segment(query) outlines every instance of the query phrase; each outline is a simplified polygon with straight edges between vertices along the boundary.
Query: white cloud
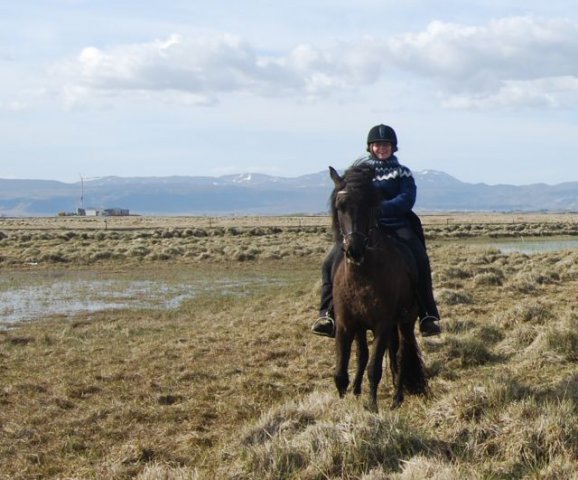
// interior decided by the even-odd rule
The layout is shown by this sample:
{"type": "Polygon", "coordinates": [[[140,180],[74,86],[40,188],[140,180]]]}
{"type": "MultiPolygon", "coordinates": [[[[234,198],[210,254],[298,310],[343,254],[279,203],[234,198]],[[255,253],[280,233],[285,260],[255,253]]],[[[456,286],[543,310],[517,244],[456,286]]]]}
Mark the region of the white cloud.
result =
{"type": "Polygon", "coordinates": [[[57,74],[67,78],[66,89],[68,101],[81,98],[90,92],[111,95],[117,92],[146,92],[158,94],[181,92],[191,103],[205,105],[214,103],[219,95],[234,92],[265,96],[284,96],[298,94],[316,96],[348,86],[347,69],[342,66],[333,52],[319,50],[307,45],[299,45],[285,56],[257,56],[253,47],[236,36],[224,34],[208,36],[184,37],[174,34],[166,40],[156,40],[147,44],[123,45],[106,51],[92,47],[85,48],[76,59],[57,66],[54,70],[57,74]]]}
{"type": "Polygon", "coordinates": [[[450,96],[443,101],[443,105],[449,108],[472,109],[503,108],[566,108],[573,105],[578,105],[578,77],[566,76],[532,80],[504,81],[502,86],[495,92],[476,95],[456,95],[450,96]]]}
{"type": "MultiPolygon", "coordinates": [[[[565,19],[544,19],[525,16],[498,19],[481,26],[474,26],[432,21],[423,32],[399,34],[383,40],[377,50],[384,62],[393,69],[430,80],[439,90],[443,106],[450,108],[478,108],[559,107],[578,104],[575,87],[578,76],[578,65],[574,59],[578,57],[578,24],[565,19]]],[[[384,76],[388,70],[383,67],[384,76]]]]}
{"type": "Polygon", "coordinates": [[[15,101],[4,102],[0,102],[0,110],[3,110],[11,112],[19,112],[24,111],[28,108],[27,104],[20,101],[19,101],[13,100],[15,101]]]}
{"type": "Polygon", "coordinates": [[[237,38],[227,35],[219,37],[201,37],[184,39],[175,34],[164,40],[156,40],[149,43],[118,46],[107,51],[92,47],[84,48],[76,59],[57,66],[54,71],[57,75],[66,78],[65,97],[68,103],[72,104],[79,100],[86,101],[90,94],[109,96],[130,92],[138,96],[156,94],[167,99],[179,91],[185,95],[178,98],[192,104],[205,105],[214,103],[217,93],[243,90],[250,86],[255,75],[252,71],[256,68],[255,56],[250,47],[237,38]]]}
{"type": "Polygon", "coordinates": [[[376,83],[384,78],[402,81],[412,76],[430,81],[433,91],[438,90],[442,105],[449,108],[558,107],[570,101],[576,105],[575,83],[578,76],[578,24],[565,19],[551,20],[529,17],[511,17],[492,21],[482,27],[432,21],[424,31],[377,38],[364,38],[324,49],[303,43],[284,53],[258,55],[257,49],[239,37],[227,34],[188,36],[172,35],[166,39],[139,44],[122,45],[106,50],[90,47],[83,49],[76,59],[60,65],[56,71],[65,78],[64,98],[69,106],[95,95],[99,97],[131,93],[139,97],[146,95],[193,105],[214,105],[223,94],[236,93],[268,97],[320,98],[376,83]]]}
{"type": "Polygon", "coordinates": [[[423,33],[400,35],[386,41],[384,47],[392,62],[400,69],[431,78],[439,83],[446,101],[444,105],[453,107],[544,106],[555,107],[561,104],[562,97],[574,96],[574,81],[578,75],[578,65],[573,59],[578,58],[578,24],[565,20],[547,20],[528,17],[516,17],[492,21],[485,26],[475,27],[433,21],[423,33]]]}

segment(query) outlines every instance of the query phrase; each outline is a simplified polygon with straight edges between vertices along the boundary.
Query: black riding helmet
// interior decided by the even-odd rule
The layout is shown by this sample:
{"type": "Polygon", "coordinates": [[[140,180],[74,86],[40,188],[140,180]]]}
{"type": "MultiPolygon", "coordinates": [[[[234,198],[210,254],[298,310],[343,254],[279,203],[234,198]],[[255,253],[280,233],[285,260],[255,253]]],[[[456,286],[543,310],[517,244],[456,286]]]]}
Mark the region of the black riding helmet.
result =
{"type": "Polygon", "coordinates": [[[382,124],[375,126],[369,131],[367,139],[367,151],[370,151],[369,147],[371,143],[380,142],[388,142],[392,144],[394,153],[397,149],[397,137],[396,133],[392,127],[382,124]]]}

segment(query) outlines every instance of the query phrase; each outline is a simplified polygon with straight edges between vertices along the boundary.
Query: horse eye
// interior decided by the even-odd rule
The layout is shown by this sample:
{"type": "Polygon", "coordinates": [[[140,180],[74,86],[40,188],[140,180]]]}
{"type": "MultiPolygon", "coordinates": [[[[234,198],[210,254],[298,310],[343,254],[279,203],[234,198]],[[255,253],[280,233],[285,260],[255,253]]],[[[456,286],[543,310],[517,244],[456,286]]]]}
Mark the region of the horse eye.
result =
{"type": "Polygon", "coordinates": [[[338,202],[336,205],[337,209],[341,212],[343,212],[347,210],[347,203],[344,198],[343,200],[338,202]]]}
{"type": "Polygon", "coordinates": [[[345,211],[347,207],[347,195],[343,192],[339,192],[336,199],[335,205],[337,209],[341,211],[345,211]]]}

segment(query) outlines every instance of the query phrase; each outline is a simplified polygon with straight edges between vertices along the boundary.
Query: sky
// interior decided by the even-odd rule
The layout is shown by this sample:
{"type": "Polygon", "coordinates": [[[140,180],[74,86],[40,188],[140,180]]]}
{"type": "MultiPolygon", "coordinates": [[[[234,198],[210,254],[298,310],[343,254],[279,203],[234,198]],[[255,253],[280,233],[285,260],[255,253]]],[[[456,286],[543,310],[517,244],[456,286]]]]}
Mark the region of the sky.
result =
{"type": "Polygon", "coordinates": [[[395,128],[399,139],[398,160],[414,171],[439,170],[465,182],[521,185],[578,181],[578,10],[572,0],[286,0],[202,0],[0,0],[0,178],[46,179],[73,182],[108,176],[217,176],[247,172],[289,177],[321,172],[329,166],[344,168],[365,153],[367,130],[381,122],[395,128]]]}

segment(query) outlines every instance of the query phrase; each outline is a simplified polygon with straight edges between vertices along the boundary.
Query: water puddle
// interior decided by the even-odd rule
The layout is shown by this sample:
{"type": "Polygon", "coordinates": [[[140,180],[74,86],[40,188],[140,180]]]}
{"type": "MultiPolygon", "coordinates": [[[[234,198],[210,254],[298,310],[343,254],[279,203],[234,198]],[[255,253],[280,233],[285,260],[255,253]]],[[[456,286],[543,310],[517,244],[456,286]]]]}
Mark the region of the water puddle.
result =
{"type": "Polygon", "coordinates": [[[281,279],[274,279],[255,275],[221,276],[204,272],[180,272],[176,275],[161,275],[157,272],[106,273],[57,271],[35,272],[4,273],[0,278],[0,325],[40,319],[52,315],[73,315],[77,313],[128,308],[149,308],[176,309],[185,301],[204,293],[215,293],[223,295],[245,295],[251,287],[267,284],[282,283],[281,279]]]}
{"type": "Polygon", "coordinates": [[[481,241],[472,241],[485,247],[495,248],[506,254],[515,252],[529,254],[542,253],[566,250],[578,249],[578,239],[574,237],[570,238],[566,237],[533,237],[529,238],[509,239],[493,239],[481,241]]]}

